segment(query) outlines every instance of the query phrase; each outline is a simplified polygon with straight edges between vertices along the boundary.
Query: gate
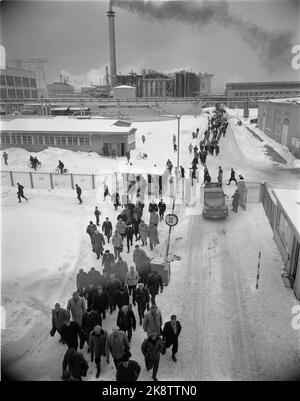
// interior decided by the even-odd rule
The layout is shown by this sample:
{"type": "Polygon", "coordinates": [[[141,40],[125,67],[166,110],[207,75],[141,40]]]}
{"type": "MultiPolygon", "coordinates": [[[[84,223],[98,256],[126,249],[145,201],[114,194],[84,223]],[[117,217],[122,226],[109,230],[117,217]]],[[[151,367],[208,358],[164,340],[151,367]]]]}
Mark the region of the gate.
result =
{"type": "Polygon", "coordinates": [[[261,183],[257,182],[246,182],[246,202],[251,203],[257,203],[261,201],[262,185],[261,183]]]}

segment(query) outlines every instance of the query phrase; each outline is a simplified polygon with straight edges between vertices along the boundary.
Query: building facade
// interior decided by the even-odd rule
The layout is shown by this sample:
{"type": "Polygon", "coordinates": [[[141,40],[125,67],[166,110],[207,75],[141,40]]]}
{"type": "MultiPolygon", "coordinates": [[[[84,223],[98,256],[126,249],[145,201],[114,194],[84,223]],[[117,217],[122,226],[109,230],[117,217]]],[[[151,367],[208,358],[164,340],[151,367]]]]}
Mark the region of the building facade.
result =
{"type": "Polygon", "coordinates": [[[35,71],[23,69],[19,68],[8,67],[0,70],[0,88],[1,108],[5,110],[7,113],[11,113],[17,110],[16,104],[23,99],[38,99],[38,91],[37,84],[36,75],[35,71]]]}
{"type": "Polygon", "coordinates": [[[287,147],[296,157],[300,158],[300,96],[299,98],[283,99],[276,99],[265,101],[258,101],[258,126],[264,133],[277,142],[287,147]]]}
{"type": "Polygon", "coordinates": [[[237,101],[242,99],[249,98],[249,102],[252,107],[256,107],[256,101],[259,99],[267,99],[274,98],[287,97],[300,96],[300,82],[296,81],[287,81],[283,82],[255,82],[227,83],[225,92],[227,99],[233,101],[237,101]]]}
{"type": "Polygon", "coordinates": [[[213,74],[209,74],[207,73],[201,74],[200,72],[199,77],[199,95],[210,95],[211,93],[211,83],[213,76],[213,74]]]}
{"type": "Polygon", "coordinates": [[[37,152],[50,147],[55,147],[77,151],[92,151],[106,156],[110,156],[114,153],[119,156],[125,156],[126,151],[135,149],[135,136],[136,128],[132,127],[130,122],[125,121],[111,120],[92,118],[77,118],[57,117],[31,118],[3,118],[1,121],[1,149],[13,147],[18,147],[27,149],[28,151],[37,152]]]}
{"type": "Polygon", "coordinates": [[[176,97],[195,97],[199,93],[200,85],[200,80],[199,75],[196,74],[192,72],[184,71],[179,71],[181,72],[176,72],[174,76],[175,84],[175,89],[174,93],[176,97]]]}
{"type": "Polygon", "coordinates": [[[272,191],[277,203],[276,212],[276,216],[274,228],[274,239],[277,245],[283,261],[286,271],[291,282],[297,299],[300,300],[300,190],[281,190],[277,189],[272,191]]]}
{"type": "Polygon", "coordinates": [[[72,85],[71,85],[66,82],[53,82],[52,84],[48,84],[47,86],[48,96],[51,97],[55,97],[63,95],[71,95],[74,93],[74,89],[72,85]]]}

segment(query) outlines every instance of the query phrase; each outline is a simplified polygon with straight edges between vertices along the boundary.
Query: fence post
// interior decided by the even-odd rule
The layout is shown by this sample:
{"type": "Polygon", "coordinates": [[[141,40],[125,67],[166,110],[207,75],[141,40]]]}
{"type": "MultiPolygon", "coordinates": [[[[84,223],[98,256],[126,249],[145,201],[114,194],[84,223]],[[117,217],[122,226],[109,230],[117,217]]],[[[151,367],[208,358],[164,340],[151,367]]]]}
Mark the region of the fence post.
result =
{"type": "Polygon", "coordinates": [[[13,173],[14,172],[10,171],[11,185],[14,186],[13,173]]]}
{"type": "Polygon", "coordinates": [[[29,172],[31,185],[32,190],[34,187],[33,183],[33,179],[32,172],[29,172]]]}
{"type": "Polygon", "coordinates": [[[54,189],[53,180],[52,173],[49,173],[50,177],[50,181],[51,189],[54,189]]]}
{"type": "Polygon", "coordinates": [[[95,188],[95,178],[93,173],[92,175],[92,186],[94,190],[95,188]]]}
{"type": "Polygon", "coordinates": [[[71,180],[71,186],[73,190],[74,188],[74,183],[73,179],[73,175],[71,172],[70,176],[71,180]]]}

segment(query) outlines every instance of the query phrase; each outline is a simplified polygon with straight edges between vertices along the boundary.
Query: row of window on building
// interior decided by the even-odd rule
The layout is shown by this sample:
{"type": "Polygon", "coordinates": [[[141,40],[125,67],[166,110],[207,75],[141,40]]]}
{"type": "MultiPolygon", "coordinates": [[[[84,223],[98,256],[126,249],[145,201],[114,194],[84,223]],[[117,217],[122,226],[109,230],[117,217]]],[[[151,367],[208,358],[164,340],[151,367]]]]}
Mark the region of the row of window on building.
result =
{"type": "Polygon", "coordinates": [[[38,98],[38,93],[36,89],[34,90],[24,89],[11,89],[1,88],[1,97],[2,99],[6,99],[8,98],[12,99],[19,98],[17,99],[30,98],[38,98]]]}
{"type": "Polygon", "coordinates": [[[278,95],[296,95],[300,94],[300,90],[286,90],[284,91],[269,91],[251,92],[236,92],[235,91],[234,96],[259,96],[278,95]]]}
{"type": "Polygon", "coordinates": [[[0,143],[6,145],[38,145],[61,146],[91,146],[91,140],[90,136],[65,136],[29,135],[18,133],[12,133],[10,134],[2,134],[0,137],[0,143]]]}
{"type": "Polygon", "coordinates": [[[26,87],[36,88],[37,86],[36,79],[34,78],[12,76],[1,74],[0,77],[0,82],[1,86],[5,86],[26,87]]]}

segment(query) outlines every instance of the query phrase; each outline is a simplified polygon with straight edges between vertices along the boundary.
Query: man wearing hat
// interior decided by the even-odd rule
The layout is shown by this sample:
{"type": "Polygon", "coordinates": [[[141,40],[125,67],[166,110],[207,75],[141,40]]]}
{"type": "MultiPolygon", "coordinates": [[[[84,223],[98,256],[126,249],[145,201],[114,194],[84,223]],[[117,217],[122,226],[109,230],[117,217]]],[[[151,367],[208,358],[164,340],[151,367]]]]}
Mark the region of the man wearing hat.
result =
{"type": "Polygon", "coordinates": [[[123,305],[119,311],[117,319],[117,326],[126,333],[127,331],[128,340],[130,343],[132,335],[132,330],[135,331],[136,327],[136,320],[133,312],[130,306],[126,305],[123,305]]]}
{"type": "Polygon", "coordinates": [[[107,331],[102,329],[101,325],[96,325],[93,330],[90,334],[89,344],[89,348],[91,353],[91,362],[93,362],[95,356],[95,362],[97,370],[96,377],[97,378],[99,378],[101,369],[101,356],[106,356],[106,349],[107,331]]]}
{"type": "MultiPolygon", "coordinates": [[[[49,334],[53,337],[56,331],[61,335],[61,329],[65,322],[69,317],[67,310],[61,308],[59,303],[55,303],[55,307],[52,311],[52,328],[49,334]]],[[[64,342],[63,338],[61,336],[60,341],[61,342],[65,343],[64,342]]]]}
{"type": "Polygon", "coordinates": [[[86,311],[86,307],[85,302],[83,298],[79,296],[79,295],[78,291],[74,292],[72,298],[68,301],[67,310],[70,314],[71,311],[72,320],[78,323],[78,324],[81,328],[82,323],[82,319],[83,315],[86,311]]]}

